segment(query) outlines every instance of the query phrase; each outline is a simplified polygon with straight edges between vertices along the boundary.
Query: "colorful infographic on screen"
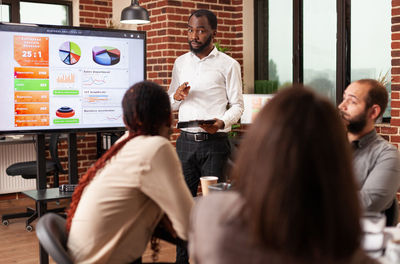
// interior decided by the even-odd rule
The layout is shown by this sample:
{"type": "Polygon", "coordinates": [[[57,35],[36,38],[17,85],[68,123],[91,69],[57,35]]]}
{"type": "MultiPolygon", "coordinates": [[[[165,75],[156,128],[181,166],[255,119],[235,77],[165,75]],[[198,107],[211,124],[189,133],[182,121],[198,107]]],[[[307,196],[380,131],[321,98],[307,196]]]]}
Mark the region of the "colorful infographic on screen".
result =
{"type": "Polygon", "coordinates": [[[81,50],[79,46],[76,43],[68,41],[66,42],[64,42],[60,47],[59,52],[60,58],[65,64],[70,65],[76,64],[79,60],[81,56],[81,50]]]}
{"type": "Polygon", "coordinates": [[[113,65],[117,64],[120,60],[120,52],[121,51],[116,48],[112,47],[94,47],[92,50],[93,58],[93,62],[94,60],[97,64],[104,65],[113,65]]]}
{"type": "Polygon", "coordinates": [[[145,73],[145,36],[143,32],[109,31],[81,30],[70,28],[48,28],[44,27],[32,28],[21,26],[0,25],[0,58],[0,78],[2,82],[2,95],[0,99],[0,133],[60,129],[89,129],[123,127],[121,101],[126,90],[135,83],[144,79],[145,73]]]}

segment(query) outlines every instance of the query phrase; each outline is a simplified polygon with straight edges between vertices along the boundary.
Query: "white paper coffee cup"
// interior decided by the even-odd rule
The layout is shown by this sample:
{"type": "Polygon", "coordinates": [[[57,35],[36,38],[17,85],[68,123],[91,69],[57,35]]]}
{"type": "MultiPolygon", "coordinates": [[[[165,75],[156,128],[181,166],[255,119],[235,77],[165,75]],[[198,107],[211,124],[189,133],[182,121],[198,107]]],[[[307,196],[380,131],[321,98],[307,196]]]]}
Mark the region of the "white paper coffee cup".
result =
{"type": "Polygon", "coordinates": [[[200,179],[202,191],[203,196],[208,195],[209,191],[208,186],[213,185],[211,184],[216,184],[218,180],[218,177],[214,176],[202,176],[204,177],[200,177],[200,179]]]}

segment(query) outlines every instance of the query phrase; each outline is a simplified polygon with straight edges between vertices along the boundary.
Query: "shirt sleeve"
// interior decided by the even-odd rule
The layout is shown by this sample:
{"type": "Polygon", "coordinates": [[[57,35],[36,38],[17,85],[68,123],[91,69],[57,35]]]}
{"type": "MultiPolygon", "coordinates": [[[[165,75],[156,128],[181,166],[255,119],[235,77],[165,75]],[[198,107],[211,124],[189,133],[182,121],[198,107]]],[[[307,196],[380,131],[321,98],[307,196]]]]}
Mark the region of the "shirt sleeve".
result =
{"type": "Polygon", "coordinates": [[[141,184],[141,190],[155,202],[167,215],[171,221],[174,229],[179,237],[182,239],[187,240],[187,235],[189,223],[189,215],[194,202],[190,192],[186,184],[183,176],[180,162],[176,153],[171,144],[166,141],[157,151],[150,163],[151,168],[148,172],[142,175],[141,184]]]}
{"type": "Polygon", "coordinates": [[[225,124],[225,128],[231,127],[234,124],[239,120],[243,112],[244,108],[243,98],[242,91],[242,83],[240,66],[238,62],[235,60],[226,77],[226,88],[228,101],[230,108],[223,114],[222,120],[225,124]]]}
{"type": "Polygon", "coordinates": [[[365,182],[360,191],[360,198],[365,209],[365,210],[370,211],[382,212],[390,207],[400,185],[400,168],[399,155],[397,149],[389,149],[382,152],[378,158],[375,165],[370,172],[365,182]]]}
{"type": "Polygon", "coordinates": [[[174,99],[174,95],[176,91],[180,84],[179,85],[178,71],[177,62],[175,61],[172,72],[172,77],[168,92],[168,93],[170,100],[172,110],[174,111],[178,110],[181,103],[181,101],[177,101],[174,99]]]}

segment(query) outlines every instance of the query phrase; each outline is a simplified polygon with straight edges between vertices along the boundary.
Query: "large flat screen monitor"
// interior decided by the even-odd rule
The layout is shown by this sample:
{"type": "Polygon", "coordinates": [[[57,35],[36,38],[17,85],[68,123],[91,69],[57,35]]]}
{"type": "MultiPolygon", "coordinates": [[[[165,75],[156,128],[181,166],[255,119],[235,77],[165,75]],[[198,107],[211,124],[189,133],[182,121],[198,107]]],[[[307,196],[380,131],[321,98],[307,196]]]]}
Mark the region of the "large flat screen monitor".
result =
{"type": "Polygon", "coordinates": [[[0,24],[0,134],[15,134],[59,131],[64,132],[95,131],[122,129],[124,126],[122,118],[121,100],[126,90],[133,84],[144,79],[146,74],[146,37],[145,32],[139,31],[115,30],[28,25],[0,24]]]}

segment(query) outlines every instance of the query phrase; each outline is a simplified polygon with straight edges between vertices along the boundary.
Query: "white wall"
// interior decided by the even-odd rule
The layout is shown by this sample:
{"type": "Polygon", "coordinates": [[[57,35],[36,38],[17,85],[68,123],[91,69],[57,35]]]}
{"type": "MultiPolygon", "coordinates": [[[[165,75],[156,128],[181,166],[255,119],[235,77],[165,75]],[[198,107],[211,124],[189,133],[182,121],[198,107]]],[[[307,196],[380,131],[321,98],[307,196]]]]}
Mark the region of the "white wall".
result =
{"type": "Polygon", "coordinates": [[[79,26],[80,25],[79,16],[79,0],[73,0],[72,2],[73,8],[72,6],[73,18],[73,24],[71,25],[75,26],[79,26]]]}
{"type": "Polygon", "coordinates": [[[244,93],[254,93],[254,8],[253,1],[247,0],[243,0],[243,41],[244,39],[243,48],[243,75],[244,89],[244,93]]]}

